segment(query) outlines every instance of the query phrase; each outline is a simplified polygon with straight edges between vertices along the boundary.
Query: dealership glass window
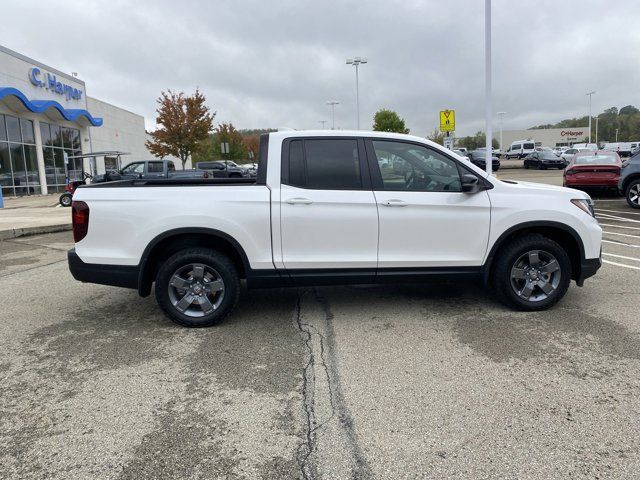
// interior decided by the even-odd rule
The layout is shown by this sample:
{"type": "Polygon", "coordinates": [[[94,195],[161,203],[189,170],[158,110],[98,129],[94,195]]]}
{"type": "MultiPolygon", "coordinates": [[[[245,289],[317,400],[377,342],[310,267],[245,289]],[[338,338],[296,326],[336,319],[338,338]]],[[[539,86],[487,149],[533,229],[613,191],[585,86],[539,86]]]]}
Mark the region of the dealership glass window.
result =
{"type": "Polygon", "coordinates": [[[53,146],[54,147],[58,147],[62,148],[62,144],[61,127],[57,125],[50,125],[50,129],[53,146]]]}
{"type": "Polygon", "coordinates": [[[67,176],[71,180],[82,180],[83,160],[81,159],[70,158],[81,154],[80,147],[80,130],[42,122],[40,124],[45,162],[46,179],[49,191],[60,192],[64,190],[67,180],[67,176]],[[65,153],[67,156],[67,162],[65,162],[65,153]]]}
{"type": "Polygon", "coordinates": [[[41,121],[40,125],[42,144],[44,146],[52,146],[52,141],[51,136],[50,125],[46,123],[42,122],[41,121]]]}
{"type": "Polygon", "coordinates": [[[5,120],[3,115],[0,115],[0,141],[6,141],[7,139],[7,134],[6,129],[5,120]]]}
{"type": "Polygon", "coordinates": [[[21,126],[22,138],[22,143],[27,144],[35,144],[35,137],[33,125],[33,121],[25,119],[21,119],[20,122],[21,126]]]}
{"type": "Polygon", "coordinates": [[[6,115],[0,115],[0,181],[4,195],[18,195],[40,193],[40,181],[37,160],[33,122],[29,120],[6,115]]]}
{"type": "Polygon", "coordinates": [[[117,158],[112,156],[105,156],[104,158],[105,170],[108,171],[114,171],[118,170],[117,158]]]}
{"type": "Polygon", "coordinates": [[[13,180],[8,143],[0,141],[0,183],[3,196],[14,195],[13,180]]]}
{"type": "Polygon", "coordinates": [[[7,129],[8,141],[13,142],[20,143],[22,140],[20,133],[20,126],[19,119],[15,117],[9,116],[5,116],[6,127],[7,129]]]}

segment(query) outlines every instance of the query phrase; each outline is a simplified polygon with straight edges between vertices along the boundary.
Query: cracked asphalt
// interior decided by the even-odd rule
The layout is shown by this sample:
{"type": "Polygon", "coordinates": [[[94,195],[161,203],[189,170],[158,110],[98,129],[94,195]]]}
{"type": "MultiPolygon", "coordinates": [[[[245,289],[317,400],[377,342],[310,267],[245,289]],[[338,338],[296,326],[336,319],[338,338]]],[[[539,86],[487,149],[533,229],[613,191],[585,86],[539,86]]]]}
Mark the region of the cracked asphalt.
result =
{"type": "Polygon", "coordinates": [[[475,283],[338,287],[244,291],[238,310],[217,328],[189,330],[172,325],[160,312],[153,298],[140,299],[135,291],[75,282],[67,270],[65,254],[71,242],[70,232],[0,241],[0,479],[250,478],[306,479],[429,478],[617,478],[640,478],[640,323],[638,319],[640,268],[640,237],[632,239],[635,215],[616,199],[605,199],[595,207],[612,226],[604,250],[610,260],[582,289],[572,284],[565,299],[552,311],[520,314],[502,307],[475,283]]]}

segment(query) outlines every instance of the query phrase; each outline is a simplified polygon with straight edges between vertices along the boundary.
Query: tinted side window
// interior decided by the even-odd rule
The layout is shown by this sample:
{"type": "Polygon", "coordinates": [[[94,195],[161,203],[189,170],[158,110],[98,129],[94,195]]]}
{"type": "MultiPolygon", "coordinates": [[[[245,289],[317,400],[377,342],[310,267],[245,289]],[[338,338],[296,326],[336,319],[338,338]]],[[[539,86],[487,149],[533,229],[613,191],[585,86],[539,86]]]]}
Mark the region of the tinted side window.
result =
{"type": "Polygon", "coordinates": [[[526,143],[528,144],[524,144],[524,148],[527,149],[534,149],[535,147],[536,146],[532,143],[526,143]]]}
{"type": "Polygon", "coordinates": [[[361,189],[362,185],[357,140],[353,139],[306,139],[304,140],[292,140],[289,145],[289,173],[288,184],[304,188],[321,189],[361,189]]]}
{"type": "Polygon", "coordinates": [[[295,186],[304,187],[306,182],[305,181],[306,176],[305,171],[304,158],[302,140],[295,140],[290,142],[289,149],[289,184],[295,186]]]}
{"type": "Polygon", "coordinates": [[[308,188],[327,189],[360,189],[362,185],[360,173],[360,167],[358,153],[357,141],[353,139],[325,139],[320,140],[304,140],[305,150],[307,180],[306,184],[308,188]]]}
{"type": "Polygon", "coordinates": [[[460,176],[457,163],[453,160],[438,152],[425,147],[407,143],[391,141],[372,141],[373,146],[382,177],[384,190],[405,191],[454,192],[461,192],[460,176]]]}
{"type": "Polygon", "coordinates": [[[148,173],[163,173],[163,163],[161,162],[148,162],[148,166],[147,167],[148,173]]]}

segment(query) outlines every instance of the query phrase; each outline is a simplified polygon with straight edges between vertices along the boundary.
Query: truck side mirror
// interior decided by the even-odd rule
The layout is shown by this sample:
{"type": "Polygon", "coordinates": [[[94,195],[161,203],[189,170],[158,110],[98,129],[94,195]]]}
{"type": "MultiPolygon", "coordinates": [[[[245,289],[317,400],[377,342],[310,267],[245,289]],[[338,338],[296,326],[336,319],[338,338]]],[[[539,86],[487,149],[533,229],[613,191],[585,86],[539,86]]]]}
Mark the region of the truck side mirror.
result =
{"type": "Polygon", "coordinates": [[[463,174],[461,178],[461,188],[462,192],[469,193],[476,193],[480,190],[479,185],[479,180],[477,176],[470,174],[463,174]]]}

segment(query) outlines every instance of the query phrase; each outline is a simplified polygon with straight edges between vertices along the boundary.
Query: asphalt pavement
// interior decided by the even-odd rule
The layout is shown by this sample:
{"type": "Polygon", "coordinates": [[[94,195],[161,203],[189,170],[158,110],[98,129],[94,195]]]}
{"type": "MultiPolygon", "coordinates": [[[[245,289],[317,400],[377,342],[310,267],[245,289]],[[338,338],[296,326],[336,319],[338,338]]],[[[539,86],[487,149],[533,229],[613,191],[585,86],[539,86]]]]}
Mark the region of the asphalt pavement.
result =
{"type": "MultiPolygon", "coordinates": [[[[0,353],[0,478],[100,479],[157,478],[532,478],[636,478],[640,477],[640,323],[638,319],[640,268],[640,212],[630,210],[623,200],[610,195],[596,200],[596,214],[605,231],[602,269],[581,288],[572,284],[564,300],[550,312],[520,313],[504,308],[475,283],[338,287],[245,291],[237,311],[216,328],[190,330],[175,326],[163,316],[152,297],[140,299],[135,291],[75,282],[67,270],[64,251],[72,244],[70,231],[0,241],[0,353]]],[[[558,184],[559,172],[513,170],[499,176],[558,184]]]]}

